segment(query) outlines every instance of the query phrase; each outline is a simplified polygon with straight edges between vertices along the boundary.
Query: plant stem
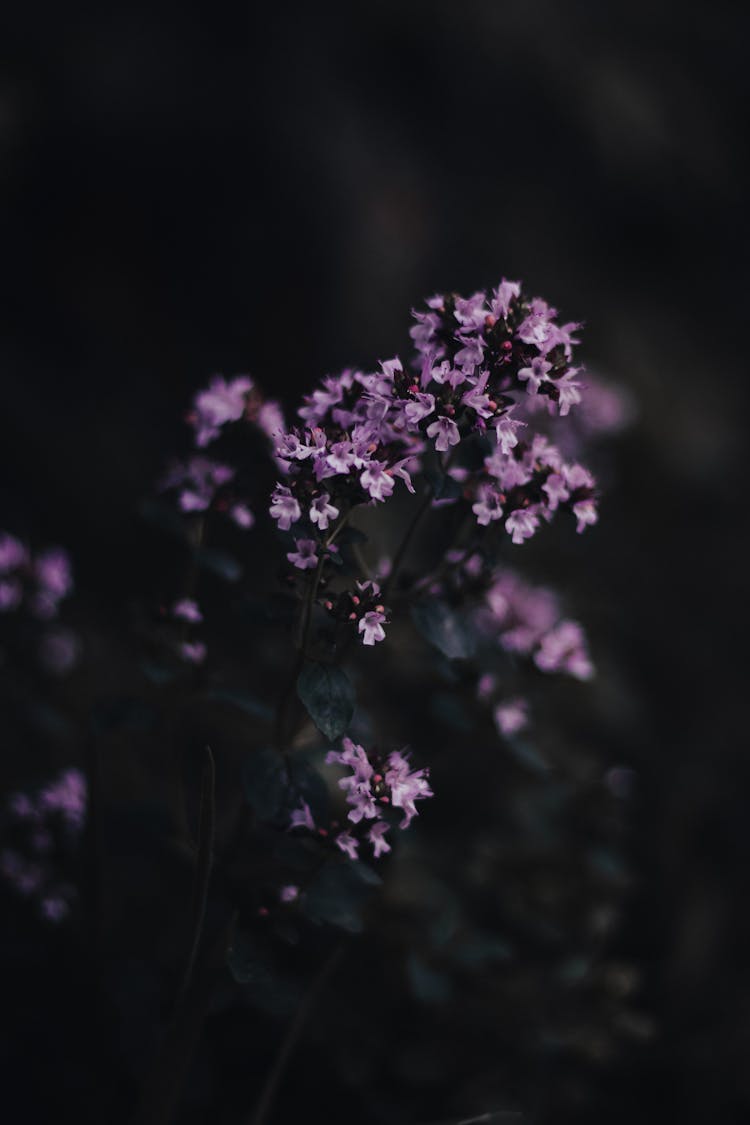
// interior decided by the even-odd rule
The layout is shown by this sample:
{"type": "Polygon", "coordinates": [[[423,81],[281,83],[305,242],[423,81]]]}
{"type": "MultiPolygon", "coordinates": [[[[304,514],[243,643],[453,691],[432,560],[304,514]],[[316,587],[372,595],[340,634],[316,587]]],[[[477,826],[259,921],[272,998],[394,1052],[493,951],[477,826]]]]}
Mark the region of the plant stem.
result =
{"type": "Polygon", "coordinates": [[[281,754],[286,755],[287,749],[286,723],[288,706],[293,694],[308,651],[314,601],[319,585],[326,559],[326,550],[335,540],[346,524],[349,516],[346,512],[327,539],[321,546],[321,553],[312,580],[309,584],[299,617],[295,642],[297,653],[294,663],[277,706],[275,724],[275,739],[277,748],[281,754]]]}
{"type": "Polygon", "coordinates": [[[428,486],[421,503],[414,515],[396,551],[390,573],[386,581],[382,592],[383,600],[387,602],[389,596],[392,591],[398,572],[402,565],[413,538],[419,526],[430,507],[434,496],[433,486],[428,486]]]}
{"type": "Polygon", "coordinates": [[[236,920],[234,912],[221,928],[215,940],[207,947],[204,942],[199,951],[187,991],[180,997],[171,1021],[165,1032],[160,1049],[144,1087],[132,1125],[171,1125],[178,1109],[188,1069],[195,1053],[207,1012],[217,973],[222,969],[227,948],[236,920]]]}
{"type": "Polygon", "coordinates": [[[267,1078],[249,1125],[263,1125],[272,1106],[281,1079],[290,1056],[318,999],[326,983],[340,962],[346,947],[345,942],[341,942],[335,948],[323,964],[302,1000],[281,1044],[267,1078]]]}
{"type": "Polygon", "coordinates": [[[190,947],[183,980],[178,996],[178,1002],[184,997],[190,986],[203,931],[214,855],[215,833],[215,762],[211,749],[207,746],[202,778],[199,818],[197,862],[193,892],[190,933],[190,947]]]}

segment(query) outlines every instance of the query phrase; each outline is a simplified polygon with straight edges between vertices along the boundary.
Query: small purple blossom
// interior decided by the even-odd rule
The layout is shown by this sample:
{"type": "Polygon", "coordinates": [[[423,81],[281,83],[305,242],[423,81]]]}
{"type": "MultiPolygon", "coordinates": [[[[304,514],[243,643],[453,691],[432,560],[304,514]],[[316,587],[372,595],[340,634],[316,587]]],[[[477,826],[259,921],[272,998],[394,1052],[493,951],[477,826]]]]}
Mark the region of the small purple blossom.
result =
{"type": "Polygon", "coordinates": [[[348,830],[338,833],[335,839],[335,843],[351,860],[356,860],[358,854],[359,842],[348,830]]]}
{"type": "Polygon", "coordinates": [[[228,511],[228,515],[237,526],[244,530],[250,529],[255,524],[255,518],[252,512],[246,504],[237,502],[231,505],[228,511]]]}
{"type": "Polygon", "coordinates": [[[311,505],[309,514],[311,522],[318,527],[320,531],[326,531],[331,520],[335,520],[339,513],[339,509],[330,503],[330,496],[326,491],[313,500],[311,505]]]}
{"type": "Polygon", "coordinates": [[[374,460],[369,462],[367,466],[360,476],[360,482],[362,486],[369,494],[372,499],[378,501],[383,501],[390,496],[394,488],[394,481],[392,476],[386,471],[387,467],[385,462],[374,460]]]}
{"type": "Polygon", "coordinates": [[[179,647],[179,652],[182,659],[186,662],[197,666],[204,663],[207,655],[207,647],[203,642],[197,641],[191,642],[183,642],[179,647]]]}
{"type": "Polygon", "coordinates": [[[313,540],[307,539],[295,539],[296,551],[287,553],[286,558],[296,567],[303,570],[315,568],[318,563],[318,559],[316,551],[317,547],[317,543],[313,540]]]}
{"type": "Polygon", "coordinates": [[[172,608],[172,616],[178,619],[191,623],[201,623],[203,620],[203,616],[196,601],[189,598],[184,598],[175,602],[172,608]]]}
{"type": "Polygon", "coordinates": [[[301,511],[299,503],[289,487],[277,484],[271,497],[272,501],[269,511],[272,518],[277,521],[279,529],[283,531],[289,530],[292,524],[298,521],[301,517],[301,511]]]}
{"type": "Polygon", "coordinates": [[[446,452],[450,447],[459,443],[460,439],[460,434],[457,425],[450,418],[444,417],[440,417],[427,427],[427,436],[435,439],[435,449],[439,452],[446,452]]]}
{"type": "Polygon", "coordinates": [[[386,621],[386,617],[383,612],[373,611],[369,611],[359,620],[358,627],[358,632],[362,634],[362,644],[368,646],[372,646],[376,643],[385,639],[385,632],[383,625],[386,621]]]}
{"type": "Polygon", "coordinates": [[[306,828],[312,832],[316,832],[316,827],[309,805],[303,800],[299,808],[292,811],[290,818],[289,828],[302,827],[306,828]]]}
{"type": "Polygon", "coordinates": [[[190,419],[195,429],[195,443],[199,448],[203,448],[216,438],[225,424],[238,420],[244,415],[247,396],[253,387],[253,380],[247,376],[240,376],[228,382],[219,374],[211,379],[208,388],[198,393],[194,400],[194,411],[190,419]]]}
{"type": "Polygon", "coordinates": [[[517,545],[532,537],[539,525],[538,517],[535,512],[529,509],[518,509],[509,515],[505,523],[506,528],[512,538],[512,542],[517,545]]]}
{"type": "Polygon", "coordinates": [[[494,720],[499,732],[504,735],[513,735],[528,726],[528,704],[523,698],[515,698],[497,704],[493,711],[494,720]]]}
{"type": "Polygon", "coordinates": [[[282,903],[287,904],[296,901],[299,896],[299,887],[296,885],[285,885],[280,888],[279,894],[279,898],[282,903]]]}

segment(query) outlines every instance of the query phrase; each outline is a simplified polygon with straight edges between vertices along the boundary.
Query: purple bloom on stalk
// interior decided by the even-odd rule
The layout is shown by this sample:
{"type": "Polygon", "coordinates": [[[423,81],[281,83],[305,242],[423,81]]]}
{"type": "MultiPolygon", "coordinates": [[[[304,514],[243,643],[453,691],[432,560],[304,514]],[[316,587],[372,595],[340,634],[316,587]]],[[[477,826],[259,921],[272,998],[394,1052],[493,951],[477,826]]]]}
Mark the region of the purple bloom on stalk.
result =
{"type": "Polygon", "coordinates": [[[472,511],[476,515],[478,524],[485,526],[502,517],[503,513],[499,494],[488,484],[481,484],[477,492],[477,500],[472,506],[472,511]]]}
{"type": "Polygon", "coordinates": [[[553,471],[542,486],[542,491],[546,493],[548,498],[548,506],[550,511],[555,511],[560,503],[568,499],[570,494],[564,476],[553,471]]]}
{"type": "Polygon", "coordinates": [[[316,552],[317,545],[314,540],[306,539],[296,539],[295,543],[297,551],[287,553],[287,559],[296,567],[303,570],[317,567],[318,559],[316,552]]]}
{"type": "Polygon", "coordinates": [[[576,531],[581,534],[584,531],[586,526],[595,524],[598,520],[598,516],[595,502],[593,498],[587,498],[574,504],[572,510],[578,521],[576,531]]]}
{"type": "Polygon", "coordinates": [[[526,425],[526,423],[516,420],[507,414],[500,417],[496,417],[492,423],[495,427],[497,444],[501,447],[502,453],[507,455],[518,444],[517,429],[526,425]]]}
{"type": "Polygon", "coordinates": [[[516,733],[528,725],[528,704],[523,698],[516,698],[499,704],[495,707],[493,715],[497,728],[501,734],[508,736],[516,733]]]}
{"type": "Polygon", "coordinates": [[[203,616],[197,604],[193,599],[185,598],[174,603],[172,610],[172,615],[176,618],[192,623],[199,623],[203,621],[203,616]]]}
{"type": "Polygon", "coordinates": [[[299,887],[295,885],[287,885],[280,888],[279,897],[281,902],[287,904],[296,901],[299,895],[299,887]]]}
{"type": "Polygon", "coordinates": [[[42,812],[59,812],[72,829],[81,829],[84,820],[87,800],[87,787],[86,780],[82,772],[75,767],[62,771],[56,781],[41,791],[39,798],[39,807],[42,812]]]}
{"type": "Polygon", "coordinates": [[[21,602],[23,593],[21,583],[15,579],[6,580],[0,581],[0,612],[7,612],[17,608],[21,602]]]}
{"type": "Polygon", "coordinates": [[[404,413],[409,423],[415,425],[434,411],[435,407],[435,400],[434,395],[427,393],[417,393],[414,401],[407,402],[404,408],[404,413]]]}
{"type": "Polygon", "coordinates": [[[228,382],[221,376],[217,375],[212,378],[207,389],[198,393],[194,400],[194,415],[191,420],[195,428],[195,442],[198,447],[204,447],[217,437],[222,427],[227,423],[240,419],[245,411],[246,397],[253,386],[253,380],[246,376],[240,376],[228,382]]]}
{"type": "Polygon", "coordinates": [[[335,842],[338,847],[353,860],[357,859],[359,843],[351,834],[349,831],[344,831],[335,836],[335,842]]]}
{"type": "Polygon", "coordinates": [[[316,828],[309,805],[302,800],[300,808],[292,811],[290,819],[290,828],[303,827],[313,832],[317,829],[316,828]]]}
{"type": "Polygon", "coordinates": [[[402,809],[404,817],[400,824],[401,829],[406,828],[417,813],[414,801],[434,796],[427,780],[427,771],[423,769],[411,772],[408,761],[399,751],[393,751],[388,758],[388,767],[385,773],[385,782],[391,792],[391,803],[393,807],[402,809]]]}
{"type": "Polygon", "coordinates": [[[205,643],[198,641],[194,642],[184,642],[179,649],[182,659],[189,663],[197,666],[205,662],[207,651],[205,643]]]}
{"type": "Polygon", "coordinates": [[[564,620],[542,637],[539,649],[534,658],[536,664],[543,671],[561,671],[581,680],[589,680],[595,673],[586,648],[585,639],[582,628],[577,622],[564,620]]]}
{"type": "Polygon", "coordinates": [[[271,517],[277,521],[280,530],[285,531],[290,529],[291,525],[301,519],[301,510],[297,499],[293,496],[289,487],[277,484],[271,498],[272,502],[269,510],[271,517]]]}
{"type": "Polygon", "coordinates": [[[508,316],[511,300],[519,298],[521,286],[519,282],[508,281],[504,277],[501,282],[493,292],[490,304],[490,313],[497,319],[504,319],[508,316]]]}
{"type": "Polygon", "coordinates": [[[429,425],[426,432],[428,437],[435,439],[435,449],[439,452],[447,451],[450,447],[459,443],[460,439],[460,434],[456,423],[446,417],[441,417],[429,425]]]}
{"type": "Polygon", "coordinates": [[[547,374],[551,369],[551,364],[540,357],[535,357],[531,362],[531,366],[523,368],[518,371],[518,379],[527,383],[526,389],[528,394],[533,395],[537,395],[540,385],[547,380],[547,374]]]}
{"type": "Polygon", "coordinates": [[[70,563],[67,553],[60,548],[52,548],[38,555],[34,563],[34,570],[39,586],[33,605],[34,611],[39,617],[48,618],[55,616],[58,609],[58,603],[72,591],[73,585],[70,563]]]}
{"type": "Polygon", "coordinates": [[[374,500],[383,501],[392,494],[395,485],[392,475],[386,472],[386,463],[374,460],[369,462],[360,477],[360,482],[362,486],[374,500]]]}
{"type": "Polygon", "coordinates": [[[244,503],[235,503],[230,508],[228,513],[230,517],[236,525],[244,530],[251,528],[255,521],[253,514],[249,508],[244,503]]]}
{"type": "Polygon", "coordinates": [[[0,574],[5,574],[25,564],[28,558],[28,553],[25,547],[14,537],[4,532],[0,532],[0,574]]]}
{"type": "Polygon", "coordinates": [[[375,859],[379,858],[381,854],[385,854],[391,851],[391,847],[384,838],[385,834],[389,829],[389,825],[384,821],[378,820],[370,829],[367,835],[367,839],[372,844],[375,859]]]}
{"type": "Polygon", "coordinates": [[[505,523],[507,531],[511,534],[513,543],[518,545],[533,536],[539,524],[538,516],[529,509],[518,509],[510,514],[505,523]]]}
{"type": "Polygon", "coordinates": [[[377,611],[368,611],[360,620],[358,624],[358,632],[363,634],[362,641],[363,645],[372,646],[376,643],[385,639],[385,632],[382,624],[386,622],[385,613],[377,611]]]}
{"type": "Polygon", "coordinates": [[[311,505],[309,514],[311,522],[318,526],[319,530],[324,531],[328,528],[330,520],[335,519],[339,514],[339,509],[330,503],[330,495],[324,492],[313,500],[311,505]]]}

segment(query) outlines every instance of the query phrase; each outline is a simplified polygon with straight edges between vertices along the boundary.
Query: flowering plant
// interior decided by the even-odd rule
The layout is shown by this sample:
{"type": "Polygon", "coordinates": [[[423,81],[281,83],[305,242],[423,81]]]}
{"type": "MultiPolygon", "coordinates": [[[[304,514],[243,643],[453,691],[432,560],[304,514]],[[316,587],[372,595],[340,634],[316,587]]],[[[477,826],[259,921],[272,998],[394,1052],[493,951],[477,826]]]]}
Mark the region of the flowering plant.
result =
{"type": "MultiPolygon", "coordinates": [[[[284,1016],[296,1006],[298,1014],[263,1085],[254,1121],[266,1120],[290,1046],[326,977],[336,970],[352,936],[373,928],[404,949],[404,971],[416,1000],[433,1005],[449,996],[455,974],[504,964],[535,943],[569,966],[577,955],[577,926],[547,921],[523,864],[561,862],[556,833],[591,766],[549,734],[565,682],[577,707],[596,670],[585,632],[561,594],[523,574],[523,562],[550,524],[570,522],[562,534],[582,534],[599,519],[595,476],[581,460],[587,440],[620,424],[616,395],[585,374],[575,358],[581,326],[505,279],[491,292],[435,295],[414,316],[412,355],[326,377],[303,401],[291,422],[249,376],[215,377],[194,398],[187,416],[191,449],[168,465],[145,512],[175,535],[183,578],[168,577],[152,612],[141,616],[143,708],[110,708],[96,717],[99,734],[120,724],[174,739],[181,790],[189,783],[181,819],[198,825],[183,854],[193,875],[192,908],[169,1025],[142,1094],[137,1122],[168,1121],[175,1114],[190,1047],[184,1031],[205,1019],[209,998],[225,961],[255,1007],[284,1016]],[[470,894],[471,879],[501,888],[490,906],[470,894]],[[285,987],[282,963],[297,982],[314,977],[308,993],[285,987]],[[442,804],[448,821],[463,826],[462,833],[439,830],[442,804]],[[201,770],[199,792],[188,781],[198,752],[201,770]]],[[[33,613],[48,618],[70,587],[69,573],[57,555],[42,556],[33,564],[17,539],[0,539],[0,611],[11,612],[28,596],[33,613]]],[[[71,770],[36,801],[26,794],[13,797],[8,814],[40,836],[50,809],[81,825],[87,785],[71,770]]],[[[42,870],[13,851],[4,851],[1,872],[26,895],[42,886],[42,870]]],[[[617,878],[589,891],[600,912],[588,938],[599,943],[624,884],[617,878]]],[[[60,921],[76,898],[68,886],[43,893],[41,911],[60,921]]],[[[532,977],[518,970],[529,1005],[535,1004],[532,977]]],[[[91,775],[87,791],[93,814],[98,788],[91,775]]],[[[570,869],[578,871],[579,850],[569,847],[570,869]]],[[[597,863],[614,862],[604,842],[597,863]]]]}

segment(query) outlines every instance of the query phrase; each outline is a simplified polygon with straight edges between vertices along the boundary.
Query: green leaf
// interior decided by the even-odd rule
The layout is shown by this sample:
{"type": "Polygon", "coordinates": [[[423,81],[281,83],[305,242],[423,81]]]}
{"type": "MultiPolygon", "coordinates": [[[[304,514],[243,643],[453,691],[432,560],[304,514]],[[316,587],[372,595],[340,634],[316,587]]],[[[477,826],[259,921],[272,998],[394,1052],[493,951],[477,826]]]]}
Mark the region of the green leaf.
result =
{"type": "Polygon", "coordinates": [[[355,704],[354,689],[347,675],[343,670],[334,666],[311,662],[304,667],[297,681],[297,692],[309,715],[320,731],[329,739],[335,740],[345,733],[353,717],[355,704]]]}
{"type": "Polygon", "coordinates": [[[372,887],[381,883],[380,877],[370,868],[353,860],[328,864],[320,870],[305,893],[302,906],[305,913],[310,920],[317,923],[328,923],[353,933],[359,933],[363,927],[362,911],[367,900],[370,896],[372,887]]]}
{"type": "Polygon", "coordinates": [[[256,983],[269,979],[270,974],[260,951],[246,931],[238,930],[233,937],[231,945],[227,951],[226,961],[232,975],[237,982],[243,984],[256,983]]]}
{"type": "Polygon", "coordinates": [[[407,964],[407,971],[409,982],[413,995],[423,1003],[430,1005],[438,1005],[444,1003],[450,996],[452,990],[450,978],[443,973],[432,968],[413,952],[409,957],[407,964]]]}
{"type": "Polygon", "coordinates": [[[246,798],[260,820],[271,820],[279,811],[286,795],[287,781],[283,761],[280,755],[271,748],[266,747],[252,752],[245,760],[242,771],[243,783],[246,798]]]}
{"type": "Polygon", "coordinates": [[[470,657],[474,653],[476,646],[476,638],[465,617],[443,601],[436,599],[417,603],[412,609],[412,618],[420,633],[435,647],[450,659],[458,659],[470,657]]]}

